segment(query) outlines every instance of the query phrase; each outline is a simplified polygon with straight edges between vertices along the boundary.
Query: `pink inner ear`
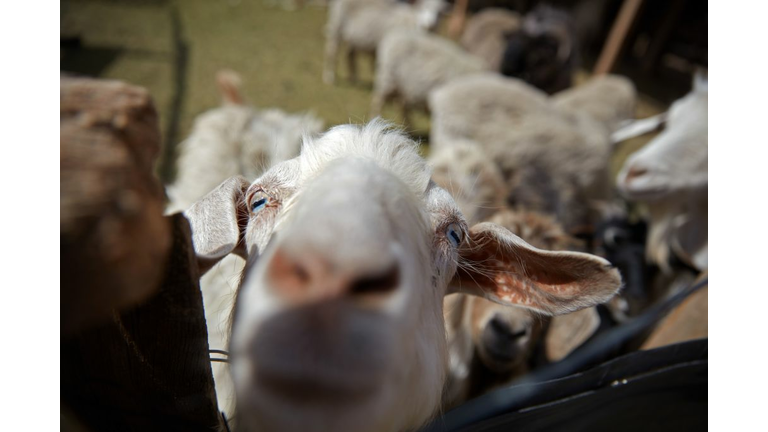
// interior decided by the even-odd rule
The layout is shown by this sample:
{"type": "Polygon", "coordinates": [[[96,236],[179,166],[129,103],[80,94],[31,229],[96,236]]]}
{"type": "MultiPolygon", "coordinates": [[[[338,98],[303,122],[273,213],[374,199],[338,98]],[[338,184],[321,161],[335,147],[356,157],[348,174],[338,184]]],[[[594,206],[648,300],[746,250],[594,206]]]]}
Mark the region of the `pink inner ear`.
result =
{"type": "Polygon", "coordinates": [[[561,274],[556,274],[538,265],[526,265],[524,269],[520,264],[514,263],[505,264],[501,261],[490,257],[475,261],[476,265],[481,267],[480,272],[468,272],[460,269],[459,274],[462,283],[477,284],[484,292],[484,296],[490,299],[546,311],[553,311],[560,310],[562,301],[577,298],[585,289],[583,281],[576,277],[563,278],[561,274]]]}
{"type": "Polygon", "coordinates": [[[481,232],[475,235],[476,244],[481,246],[470,248],[462,252],[463,259],[472,263],[472,268],[460,268],[457,274],[461,286],[478,286],[483,291],[482,295],[491,300],[522,306],[548,313],[563,313],[607,300],[616,292],[620,285],[620,278],[617,271],[608,267],[604,261],[588,255],[575,253],[542,251],[510,242],[498,243],[492,235],[481,232]]]}

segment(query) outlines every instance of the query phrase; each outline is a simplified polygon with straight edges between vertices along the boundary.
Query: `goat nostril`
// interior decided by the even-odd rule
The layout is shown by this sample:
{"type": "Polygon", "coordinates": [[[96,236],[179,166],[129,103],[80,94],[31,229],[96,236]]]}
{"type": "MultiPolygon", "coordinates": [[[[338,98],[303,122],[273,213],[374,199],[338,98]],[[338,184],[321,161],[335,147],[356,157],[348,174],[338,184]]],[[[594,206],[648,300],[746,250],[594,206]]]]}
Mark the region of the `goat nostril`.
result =
{"type": "Polygon", "coordinates": [[[523,337],[527,333],[525,329],[515,332],[509,324],[505,321],[496,317],[494,317],[489,324],[492,330],[499,336],[509,340],[515,340],[523,337]]]}
{"type": "Polygon", "coordinates": [[[526,336],[527,332],[528,331],[524,329],[517,332],[510,334],[510,339],[518,339],[523,337],[526,336]]]}
{"type": "Polygon", "coordinates": [[[395,264],[382,274],[371,277],[360,278],[354,281],[351,285],[349,292],[354,295],[359,294],[368,294],[385,293],[394,290],[399,283],[400,276],[399,271],[399,267],[395,264]]]}
{"type": "Polygon", "coordinates": [[[489,324],[492,330],[496,333],[502,335],[509,334],[513,333],[508,323],[500,319],[494,317],[489,324]]]}
{"type": "Polygon", "coordinates": [[[277,288],[285,292],[296,292],[301,291],[307,287],[311,279],[309,271],[299,262],[291,259],[281,252],[277,252],[270,263],[270,278],[277,288]]]}
{"type": "Polygon", "coordinates": [[[630,180],[645,175],[648,171],[647,169],[638,167],[631,167],[628,173],[627,172],[626,180],[630,180]]]}

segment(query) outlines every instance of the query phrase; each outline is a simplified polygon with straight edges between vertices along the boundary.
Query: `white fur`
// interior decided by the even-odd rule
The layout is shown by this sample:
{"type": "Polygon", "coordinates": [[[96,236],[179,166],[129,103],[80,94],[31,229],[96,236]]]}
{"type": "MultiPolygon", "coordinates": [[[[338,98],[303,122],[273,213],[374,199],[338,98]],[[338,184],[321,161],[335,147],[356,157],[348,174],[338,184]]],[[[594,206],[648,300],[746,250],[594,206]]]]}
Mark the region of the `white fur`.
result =
{"type": "Polygon", "coordinates": [[[651,221],[647,249],[648,259],[668,270],[669,260],[673,253],[680,259],[700,270],[707,270],[708,193],[708,92],[705,78],[697,76],[694,82],[694,90],[686,96],[673,104],[667,116],[666,129],[643,148],[629,157],[618,176],[617,183],[619,189],[628,199],[647,202],[651,221]]]}
{"type": "Polygon", "coordinates": [[[458,142],[452,145],[440,147],[431,152],[428,159],[433,171],[433,180],[452,195],[468,221],[473,222],[485,221],[493,214],[506,206],[506,199],[508,192],[503,176],[494,162],[475,142],[458,142]]]}
{"type": "Polygon", "coordinates": [[[615,131],[623,121],[634,118],[637,99],[637,92],[632,82],[625,77],[614,75],[603,75],[592,78],[584,84],[559,92],[552,96],[552,103],[559,109],[578,115],[586,115],[602,124],[611,132],[615,131]]]}
{"type": "Polygon", "coordinates": [[[376,116],[380,114],[383,104],[396,98],[402,103],[406,118],[408,108],[424,108],[429,94],[433,89],[458,77],[483,71],[487,68],[482,60],[466,52],[453,42],[435,35],[413,31],[390,32],[379,44],[371,115],[376,116]]]}
{"type": "MultiPolygon", "coordinates": [[[[439,148],[464,140],[477,143],[499,166],[506,176],[511,194],[523,194],[536,199],[557,195],[556,199],[527,208],[548,213],[557,213],[559,219],[569,230],[588,223],[598,216],[592,205],[596,202],[608,199],[610,195],[607,169],[611,151],[608,127],[589,115],[562,108],[540,91],[519,80],[486,73],[458,78],[438,88],[430,95],[429,104],[432,115],[432,145],[439,148]],[[532,187],[542,175],[548,183],[545,190],[532,187]]],[[[569,99],[587,101],[588,95],[574,91],[569,99]]],[[[589,85],[585,85],[586,93],[593,93],[589,85]]]]}
{"type": "Polygon", "coordinates": [[[171,204],[168,211],[183,211],[227,178],[238,174],[253,179],[278,162],[292,158],[298,154],[302,135],[320,133],[324,122],[312,114],[289,114],[277,109],[258,110],[249,106],[228,104],[202,114],[196,119],[191,135],[179,145],[176,181],[167,188],[171,204]]]}
{"type": "MultiPolygon", "coordinates": [[[[311,411],[302,415],[310,417],[295,420],[297,429],[309,422],[321,430],[346,430],[364,423],[369,430],[407,430],[417,427],[429,418],[439,406],[447,362],[442,314],[442,290],[436,286],[431,289],[433,274],[423,272],[422,268],[433,268],[431,253],[428,247],[432,233],[430,219],[420,203],[428,188],[430,171],[418,155],[415,144],[400,133],[389,131],[383,123],[373,122],[362,128],[338,125],[319,139],[306,141],[302,152],[286,177],[299,188],[311,183],[311,189],[289,198],[275,225],[276,238],[285,239],[281,248],[289,248],[293,241],[300,241],[302,250],[314,244],[328,246],[327,253],[341,263],[352,262],[357,267],[372,265],[379,259],[366,261],[372,244],[394,242],[404,282],[384,308],[401,328],[410,329],[408,338],[399,338],[398,357],[407,360],[409,366],[398,368],[383,386],[375,401],[362,401],[355,409],[357,413],[326,417],[328,413],[311,411]],[[348,204],[358,181],[368,181],[366,193],[393,195],[382,215],[377,207],[361,207],[358,200],[348,204]],[[339,231],[333,227],[366,236],[358,239],[363,249],[338,241],[339,231]],[[319,206],[333,202],[339,213],[329,214],[319,206]],[[355,207],[353,212],[344,211],[346,204],[355,207]],[[389,212],[399,215],[393,220],[385,216],[389,212]]],[[[262,323],[286,306],[267,289],[265,266],[260,266],[241,288],[238,317],[232,341],[233,362],[250,362],[246,357],[237,357],[262,323]]],[[[288,408],[259,393],[257,398],[275,412],[288,408]]],[[[447,262],[440,272],[449,278],[455,270],[455,260],[447,262]]],[[[249,379],[240,375],[235,367],[235,382],[249,385],[249,379]]],[[[270,261],[274,247],[259,259],[270,261]]],[[[451,206],[450,196],[445,195],[439,200],[451,206]]],[[[264,421],[265,411],[260,411],[260,421],[264,421]]],[[[282,423],[282,427],[293,428],[290,424],[282,423]]]]}

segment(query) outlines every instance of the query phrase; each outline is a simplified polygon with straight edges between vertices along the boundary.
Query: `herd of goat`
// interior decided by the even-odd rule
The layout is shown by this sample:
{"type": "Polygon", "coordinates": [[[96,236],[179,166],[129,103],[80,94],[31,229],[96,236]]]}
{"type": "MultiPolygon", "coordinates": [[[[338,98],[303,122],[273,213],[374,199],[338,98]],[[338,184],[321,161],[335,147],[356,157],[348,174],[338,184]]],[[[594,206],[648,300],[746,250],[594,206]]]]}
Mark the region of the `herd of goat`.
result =
{"type": "Polygon", "coordinates": [[[673,292],[680,283],[707,269],[707,81],[697,74],[692,90],[649,127],[634,119],[637,94],[631,80],[615,75],[598,76],[571,88],[572,47],[558,19],[491,9],[472,16],[458,45],[428,31],[435,26],[442,1],[418,0],[413,5],[387,0],[335,0],[329,4],[323,81],[331,85],[336,79],[336,56],[346,46],[350,79],[356,79],[356,54],[375,56],[376,73],[371,108],[374,117],[386,102],[398,101],[404,110],[425,109],[431,114],[429,157],[425,161],[411,137],[377,118],[363,126],[341,125],[322,133],[325,122],[311,114],[293,114],[249,106],[240,92],[240,76],[225,70],[216,76],[224,104],[199,116],[179,150],[177,179],[167,187],[170,211],[184,211],[191,224],[195,251],[208,270],[201,280],[211,349],[228,349],[230,362],[213,365],[219,406],[237,425],[272,430],[360,430],[414,430],[441,411],[509,382],[541,364],[561,360],[595,334],[606,314],[619,323],[673,292]],[[665,129],[626,161],[616,180],[610,179],[609,164],[617,141],[661,125],[665,129]],[[647,228],[628,217],[627,203],[642,202],[647,208],[647,228]],[[546,46],[547,61],[529,56],[531,40],[546,46]],[[550,35],[550,45],[535,37],[550,35]]]}

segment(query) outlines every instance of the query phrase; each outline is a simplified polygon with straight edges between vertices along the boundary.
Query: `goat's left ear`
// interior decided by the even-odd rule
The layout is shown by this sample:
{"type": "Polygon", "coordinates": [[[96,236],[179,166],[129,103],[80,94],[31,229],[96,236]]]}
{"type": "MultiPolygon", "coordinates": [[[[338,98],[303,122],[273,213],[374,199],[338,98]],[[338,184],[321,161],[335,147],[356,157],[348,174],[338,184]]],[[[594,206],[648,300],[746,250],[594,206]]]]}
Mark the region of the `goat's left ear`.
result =
{"type": "Polygon", "coordinates": [[[503,227],[492,223],[482,223],[472,227],[468,240],[460,250],[460,264],[449,288],[449,292],[462,292],[483,297],[500,304],[524,307],[546,315],[560,315],[606,302],[618,292],[622,283],[620,274],[607,260],[586,253],[540,250],[530,245],[503,227]]]}
{"type": "Polygon", "coordinates": [[[228,179],[204,197],[191,206],[184,214],[190,222],[193,244],[201,273],[204,273],[225,256],[232,252],[245,258],[246,252],[242,239],[248,212],[245,206],[244,194],[250,184],[244,177],[236,176],[228,179]]]}

